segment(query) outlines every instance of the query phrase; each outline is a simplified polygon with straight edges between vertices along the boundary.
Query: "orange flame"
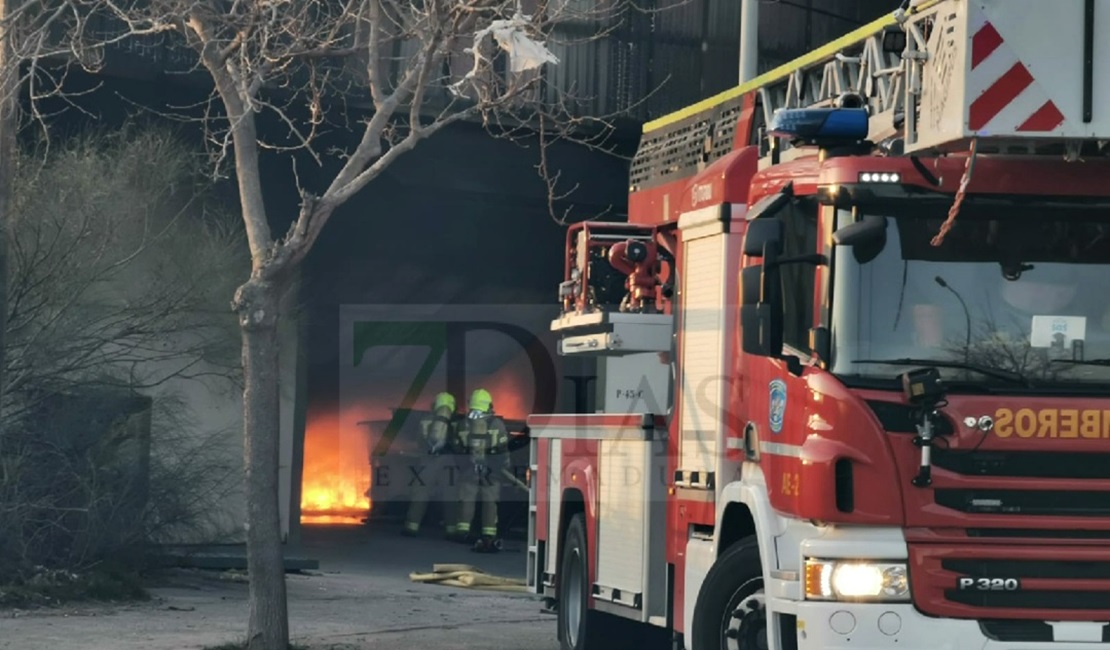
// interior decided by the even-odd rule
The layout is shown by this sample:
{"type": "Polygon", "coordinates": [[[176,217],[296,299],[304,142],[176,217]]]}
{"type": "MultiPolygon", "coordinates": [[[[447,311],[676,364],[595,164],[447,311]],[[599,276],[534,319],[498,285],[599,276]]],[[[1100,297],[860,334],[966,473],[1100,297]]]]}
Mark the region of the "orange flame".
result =
{"type": "MultiPolygon", "coordinates": [[[[393,383],[377,385],[365,393],[375,396],[374,402],[356,405],[341,410],[337,405],[310,410],[306,423],[302,480],[301,524],[359,524],[369,515],[371,502],[367,493],[371,485],[370,447],[372,443],[366,427],[357,423],[368,420],[387,420],[391,415],[391,406],[399,406],[408,387],[393,383]]],[[[492,393],[496,411],[504,417],[518,419],[527,417],[536,387],[528,357],[522,354],[491,375],[467,380],[468,391],[482,386],[492,393]]],[[[417,399],[417,408],[423,408],[442,387],[428,384],[417,399]]],[[[467,396],[458,396],[460,410],[465,409],[467,396]]]]}
{"type": "Polygon", "coordinates": [[[309,415],[306,423],[301,506],[301,524],[358,524],[368,515],[371,503],[366,493],[370,485],[371,476],[367,445],[365,436],[354,435],[357,431],[344,431],[342,427],[349,427],[350,418],[342,415],[335,408],[320,410],[309,415]]]}

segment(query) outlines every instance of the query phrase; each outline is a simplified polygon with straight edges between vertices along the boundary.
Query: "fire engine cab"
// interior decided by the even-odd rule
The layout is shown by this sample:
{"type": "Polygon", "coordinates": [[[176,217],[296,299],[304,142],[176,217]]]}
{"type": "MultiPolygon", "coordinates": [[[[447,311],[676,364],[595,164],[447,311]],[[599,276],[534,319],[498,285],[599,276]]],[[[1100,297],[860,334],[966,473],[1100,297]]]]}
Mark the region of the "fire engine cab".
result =
{"type": "Polygon", "coordinates": [[[599,367],[596,412],[532,415],[528,581],[558,615],[557,635],[568,650],[608,647],[614,623],[638,625],[687,650],[833,648],[1110,648],[1110,94],[1110,29],[1110,0],[934,0],[915,3],[751,82],[646,125],[631,171],[628,223],[583,223],[569,228],[560,314],[552,322],[562,355],[595,358],[599,367]]]}

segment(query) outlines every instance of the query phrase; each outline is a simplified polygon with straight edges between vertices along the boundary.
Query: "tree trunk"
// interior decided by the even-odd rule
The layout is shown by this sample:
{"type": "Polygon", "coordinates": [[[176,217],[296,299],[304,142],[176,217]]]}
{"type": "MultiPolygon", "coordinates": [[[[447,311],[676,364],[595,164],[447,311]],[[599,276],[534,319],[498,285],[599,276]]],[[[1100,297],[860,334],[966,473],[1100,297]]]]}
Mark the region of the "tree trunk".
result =
{"type": "Polygon", "coordinates": [[[257,274],[237,291],[235,306],[239,316],[242,335],[244,382],[244,453],[246,468],[248,515],[247,546],[250,598],[248,650],[287,650],[288,638],[287,602],[283,552],[280,530],[279,488],[278,484],[280,419],[279,398],[278,312],[281,283],[259,280],[257,274]]]}

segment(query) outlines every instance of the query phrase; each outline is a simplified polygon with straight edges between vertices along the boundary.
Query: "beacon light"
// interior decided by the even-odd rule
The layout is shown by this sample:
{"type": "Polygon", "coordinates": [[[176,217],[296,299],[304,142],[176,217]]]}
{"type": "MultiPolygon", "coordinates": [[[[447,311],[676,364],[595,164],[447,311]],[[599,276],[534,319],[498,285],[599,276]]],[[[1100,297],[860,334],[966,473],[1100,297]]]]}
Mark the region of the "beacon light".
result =
{"type": "Polygon", "coordinates": [[[869,129],[869,119],[868,110],[861,108],[820,108],[816,109],[781,109],[774,114],[768,132],[772,136],[788,138],[795,141],[801,141],[819,145],[825,142],[861,141],[867,137],[869,129]]]}

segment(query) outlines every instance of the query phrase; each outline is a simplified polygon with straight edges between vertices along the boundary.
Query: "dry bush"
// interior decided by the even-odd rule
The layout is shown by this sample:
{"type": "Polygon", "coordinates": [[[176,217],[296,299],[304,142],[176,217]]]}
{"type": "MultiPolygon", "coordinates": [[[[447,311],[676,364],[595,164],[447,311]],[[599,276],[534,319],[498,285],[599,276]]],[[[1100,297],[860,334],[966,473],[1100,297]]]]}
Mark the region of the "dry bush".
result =
{"type": "Polygon", "coordinates": [[[209,514],[234,485],[240,465],[215,441],[228,432],[201,430],[196,413],[174,388],[186,381],[205,382],[212,391],[239,391],[237,324],[226,299],[249,264],[237,221],[217,209],[200,168],[204,160],[165,129],[132,126],[118,132],[89,134],[23,154],[17,166],[11,243],[5,391],[0,442],[0,583],[25,583],[49,574],[54,581],[101,566],[135,568],[147,543],[196,532],[215,534],[209,514]]]}

